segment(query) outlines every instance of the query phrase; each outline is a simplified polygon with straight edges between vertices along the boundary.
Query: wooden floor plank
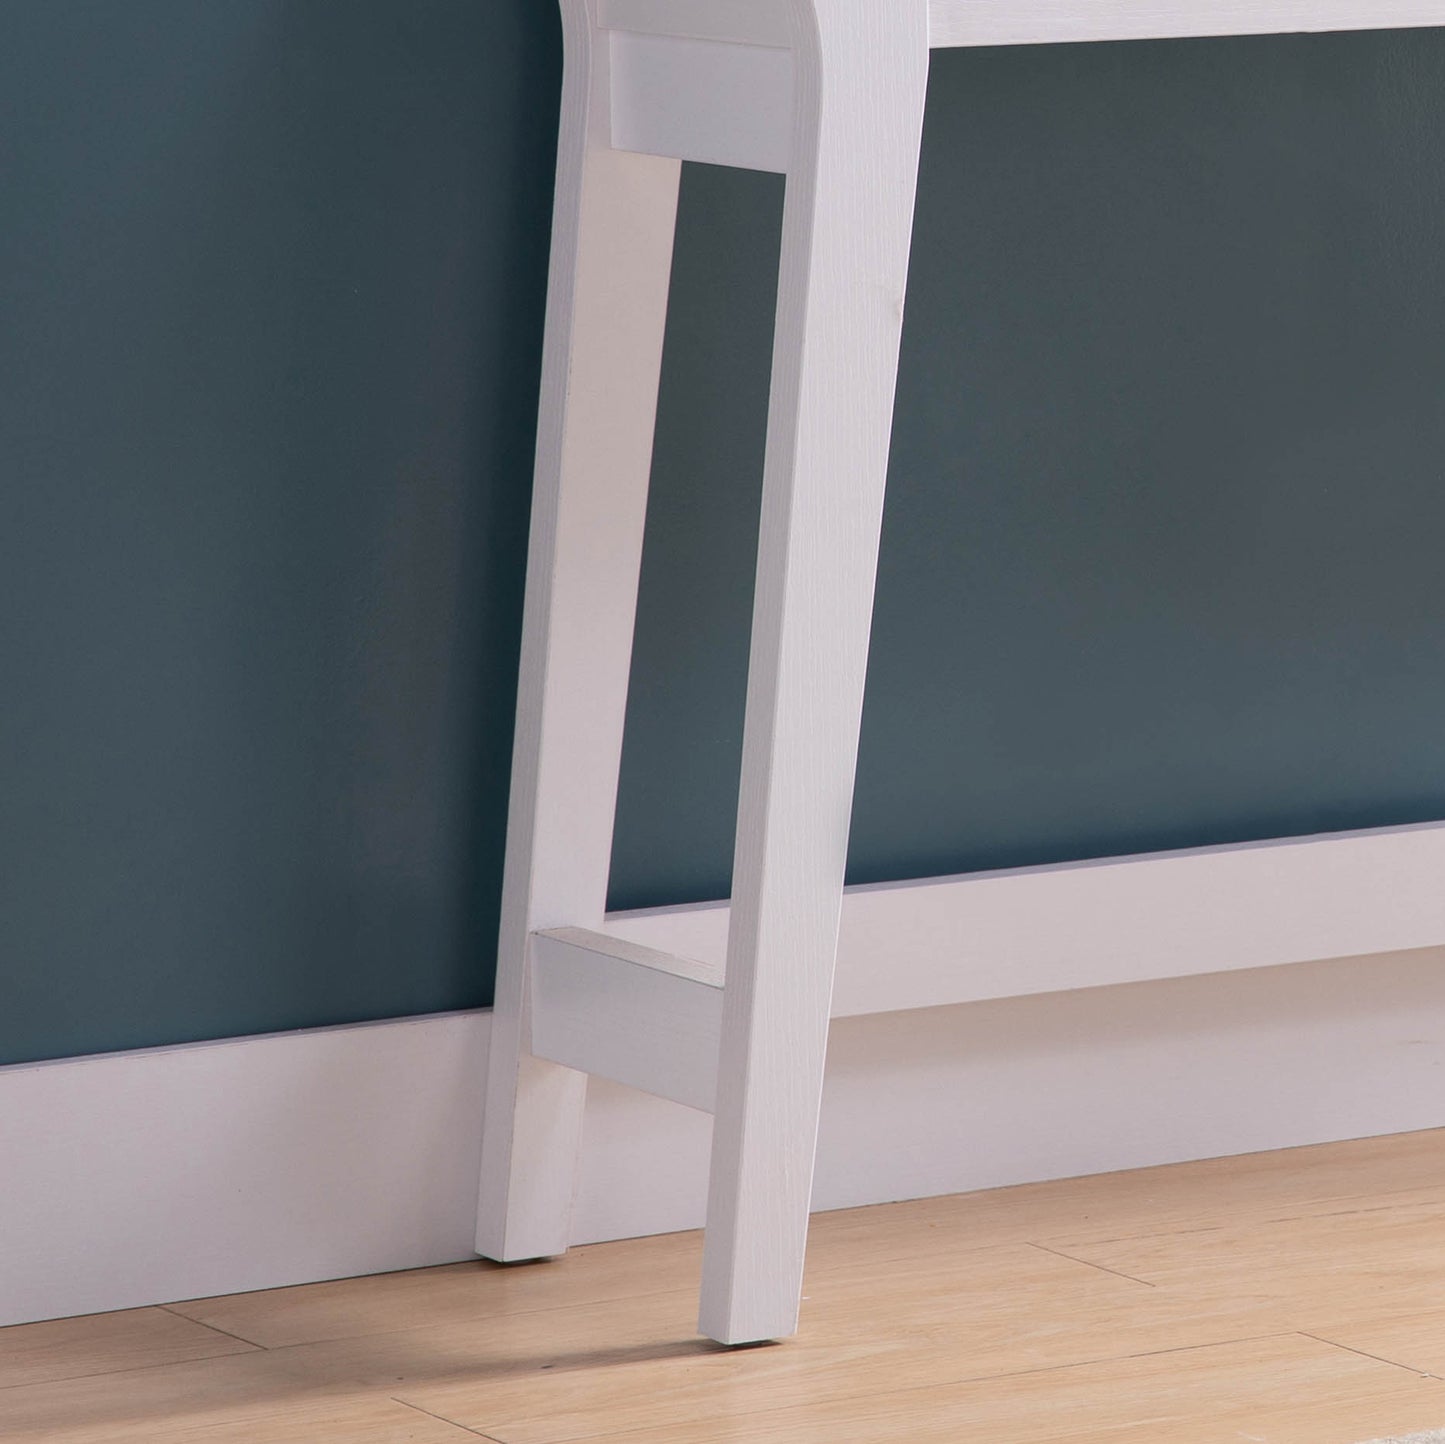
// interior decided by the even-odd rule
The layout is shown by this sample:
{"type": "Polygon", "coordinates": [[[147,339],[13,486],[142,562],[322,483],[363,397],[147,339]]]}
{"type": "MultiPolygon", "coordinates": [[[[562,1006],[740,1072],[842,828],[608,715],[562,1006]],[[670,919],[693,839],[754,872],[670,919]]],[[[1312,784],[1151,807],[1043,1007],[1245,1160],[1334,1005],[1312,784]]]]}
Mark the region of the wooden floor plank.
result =
{"type": "MultiPolygon", "coordinates": [[[[601,1444],[874,1444],[885,1440],[921,1444],[949,1444],[977,1440],[995,1444],[1214,1444],[1235,1440],[1267,1444],[1350,1444],[1379,1435],[1421,1429],[1445,1421],[1445,1385],[1299,1337],[1260,1343],[1226,1345],[933,1388],[890,1391],[886,1373],[876,1378],[874,1392],[859,1398],[768,1411],[721,1412],[654,1429],[609,1428],[603,1419],[589,1437],[601,1444]]],[[[501,1444],[520,1444],[521,1437],[500,1431],[501,1444]]]]}
{"type": "Polygon", "coordinates": [[[439,1419],[393,1397],[392,1381],[373,1375],[354,1387],[325,1369],[310,1374],[282,1353],[258,1351],[242,1356],[86,1377],[61,1384],[22,1386],[0,1392],[0,1437],[6,1444],[41,1439],[50,1444],[143,1444],[224,1439],[257,1444],[319,1440],[364,1443],[414,1439],[423,1444],[458,1444],[476,1434],[462,1425],[439,1419]]]}
{"type": "Polygon", "coordinates": [[[304,1403],[306,1392],[275,1356],[264,1350],[254,1350],[218,1359],[188,1362],[19,1386],[0,1391],[0,1439],[43,1438],[94,1440],[129,1437],[125,1431],[162,1430],[190,1418],[212,1418],[252,1410],[266,1410],[273,1402],[304,1403]]]}
{"type": "Polygon", "coordinates": [[[814,1215],[810,1248],[892,1247],[914,1254],[928,1250],[939,1231],[981,1245],[1018,1241],[1097,1240],[1161,1232],[1177,1232],[1224,1223],[1337,1212],[1360,1203],[1374,1207],[1445,1201],[1445,1129],[1157,1167],[814,1215]]]}
{"type": "Polygon", "coordinates": [[[251,1351],[254,1346],[158,1308],[146,1308],[0,1328],[0,1389],[150,1367],[251,1351]]]}
{"type": "Polygon", "coordinates": [[[478,1261],[449,1266],[172,1304],[176,1312],[271,1348],[566,1307],[693,1286],[700,1271],[701,1237],[695,1232],[575,1248],[560,1260],[511,1266],[478,1261]]]}
{"type": "Polygon", "coordinates": [[[480,1437],[527,1444],[587,1439],[644,1444],[978,1440],[993,1444],[1341,1444],[1444,1424],[1445,1368],[1445,1131],[820,1215],[815,1222],[800,1337],[769,1348],[725,1351],[694,1335],[699,1238],[692,1234],[593,1246],[546,1266],[460,1265],[0,1331],[0,1439],[64,1444],[165,1444],[412,1440],[432,1444],[480,1437]]]}
{"type": "Polygon", "coordinates": [[[130,1444],[475,1444],[480,1436],[457,1425],[433,1417],[384,1396],[356,1396],[300,1403],[281,1401],[270,1407],[180,1413],[155,1419],[135,1419],[56,1430],[47,1427],[6,1435],[6,1444],[130,1444]]]}
{"type": "Polygon", "coordinates": [[[1194,1230],[1080,1244],[1062,1240],[1050,1245],[1070,1257],[1103,1266],[1192,1299],[1254,1303],[1281,1324],[1308,1331],[1315,1320],[1366,1321],[1420,1313],[1437,1305],[1445,1292],[1445,1202],[1379,1207],[1356,1206],[1347,1211],[1276,1221],[1218,1225],[1194,1230]]]}
{"type": "Polygon", "coordinates": [[[455,1380],[398,1389],[399,1395],[444,1416],[522,1444],[548,1444],[597,1432],[597,1421],[621,1413],[652,1428],[675,1427],[718,1409],[780,1407],[801,1399],[816,1403],[865,1397],[886,1377],[891,1388],[913,1388],[1269,1334],[1273,1321],[1225,1302],[1202,1306],[1024,1244],[904,1261],[873,1261],[809,1274],[799,1337],[773,1349],[622,1361],[610,1369],[562,1367],[550,1372],[455,1380]]]}
{"type": "Polygon", "coordinates": [[[516,1315],[501,1315],[460,1324],[411,1329],[254,1352],[223,1359],[0,1390],[0,1441],[31,1430],[73,1431],[81,1438],[119,1422],[260,1413],[371,1393],[392,1397],[406,1388],[433,1386],[461,1379],[482,1382],[567,1368],[602,1370],[627,1361],[694,1354],[710,1346],[694,1334],[695,1290],[516,1315]]]}
{"type": "Polygon", "coordinates": [[[694,1336],[695,1292],[691,1285],[678,1291],[276,1348],[237,1363],[229,1375],[213,1369],[148,1370],[114,1377],[109,1389],[35,1388],[0,1392],[0,1438],[44,1418],[67,1428],[95,1427],[106,1419],[258,1407],[282,1396],[300,1404],[317,1393],[383,1391],[487,1434],[500,1408],[527,1417],[537,1438],[567,1437],[575,1406],[558,1425],[552,1400],[562,1378],[581,1378],[596,1396],[593,1415],[646,1404],[649,1419],[680,1421],[744,1395],[748,1401],[850,1398],[883,1368],[895,1383],[921,1384],[1220,1339],[1248,1334],[1252,1322],[1229,1308],[1186,1309],[1142,1285],[1022,1244],[909,1263],[865,1262],[826,1271],[809,1288],[803,1337],[776,1348],[745,1353],[719,1350],[694,1336]]]}

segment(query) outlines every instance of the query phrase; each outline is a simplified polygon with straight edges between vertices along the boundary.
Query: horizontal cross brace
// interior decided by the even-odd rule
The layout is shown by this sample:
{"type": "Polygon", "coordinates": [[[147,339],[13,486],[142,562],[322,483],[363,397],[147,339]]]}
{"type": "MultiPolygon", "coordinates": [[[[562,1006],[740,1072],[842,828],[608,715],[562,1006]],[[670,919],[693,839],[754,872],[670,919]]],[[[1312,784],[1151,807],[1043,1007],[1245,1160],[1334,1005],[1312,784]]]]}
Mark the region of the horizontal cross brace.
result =
{"type": "Polygon", "coordinates": [[[774,0],[678,0],[602,0],[599,9],[600,23],[604,28],[666,36],[786,48],[792,45],[792,26],[787,4],[774,0]]]}
{"type": "Polygon", "coordinates": [[[565,928],[532,934],[532,1052],[537,1056],[711,1113],[714,1106],[722,1007],[722,967],[692,961],[602,933],[578,928],[565,928]]]}
{"type": "Polygon", "coordinates": [[[704,39],[680,38],[613,30],[610,34],[611,144],[616,149],[763,171],[787,172],[792,144],[794,64],[790,50],[704,39]]]}

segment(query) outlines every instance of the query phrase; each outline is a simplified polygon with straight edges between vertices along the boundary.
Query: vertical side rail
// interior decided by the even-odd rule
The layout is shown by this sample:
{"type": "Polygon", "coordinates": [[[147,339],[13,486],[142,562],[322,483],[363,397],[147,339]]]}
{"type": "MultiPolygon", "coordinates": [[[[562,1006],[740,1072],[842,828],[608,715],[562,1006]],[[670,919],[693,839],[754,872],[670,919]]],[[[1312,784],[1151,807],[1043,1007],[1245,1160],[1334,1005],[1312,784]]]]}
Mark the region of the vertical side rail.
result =
{"type": "Polygon", "coordinates": [[[608,46],[596,27],[595,0],[563,0],[564,80],[534,488],[498,959],[483,1135],[476,1248],[487,1257],[504,1261],[556,1255],[568,1247],[586,1075],[533,1057],[529,1050],[529,934],[548,927],[600,925],[604,913],[680,167],[677,161],[609,149],[608,46]]]}
{"type": "Polygon", "coordinates": [[[796,1331],[895,383],[928,61],[925,0],[804,0],[795,4],[797,87],[795,130],[785,204],[764,488],[699,1328],[720,1342],[739,1343],[786,1336],[796,1331]]]}

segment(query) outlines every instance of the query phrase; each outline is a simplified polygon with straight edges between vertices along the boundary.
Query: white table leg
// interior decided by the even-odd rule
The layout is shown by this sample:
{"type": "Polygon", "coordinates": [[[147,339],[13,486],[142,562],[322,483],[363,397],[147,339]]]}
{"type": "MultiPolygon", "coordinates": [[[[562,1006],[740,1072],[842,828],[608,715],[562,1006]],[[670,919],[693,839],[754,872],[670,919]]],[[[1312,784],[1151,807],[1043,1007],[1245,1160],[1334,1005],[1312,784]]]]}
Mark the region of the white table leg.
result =
{"type": "Polygon", "coordinates": [[[762,516],[700,1317],[701,1331],[729,1344],[785,1336],[796,1330],[908,256],[928,60],[927,13],[921,0],[814,0],[815,33],[804,15],[796,48],[796,121],[787,183],[762,516]]]}
{"type": "MultiPolygon", "coordinates": [[[[1055,0],[562,0],[567,59],[537,473],[499,967],[483,1153],[479,1250],[498,1259],[565,1251],[585,1075],[530,1054],[528,934],[543,930],[537,1043],[555,1056],[715,1113],[700,1328],[725,1343],[784,1337],[796,1328],[930,42],[945,45],[1214,32],[1187,1],[1104,0],[1086,22],[1055,0]],[[678,176],[677,161],[609,150],[609,141],[643,152],[788,172],[728,963],[719,1008],[714,970],[601,935],[678,176]],[[601,999],[614,1033],[597,1047],[590,1009],[601,999]],[[609,118],[609,56],[618,55],[618,112],[609,118]],[[721,1031],[716,1090],[705,1065],[721,1031]]],[[[1361,0],[1277,0],[1252,30],[1434,24],[1445,6],[1392,0],[1383,19],[1361,0]]]]}
{"type": "Polygon", "coordinates": [[[567,1250],[586,1075],[530,1056],[528,938],[533,931],[564,926],[599,926],[604,912],[679,175],[678,161],[612,151],[608,140],[605,44],[595,47],[591,0],[568,0],[562,7],[567,43],[531,533],[498,963],[483,1137],[477,1251],[498,1260],[552,1256],[567,1250]]]}

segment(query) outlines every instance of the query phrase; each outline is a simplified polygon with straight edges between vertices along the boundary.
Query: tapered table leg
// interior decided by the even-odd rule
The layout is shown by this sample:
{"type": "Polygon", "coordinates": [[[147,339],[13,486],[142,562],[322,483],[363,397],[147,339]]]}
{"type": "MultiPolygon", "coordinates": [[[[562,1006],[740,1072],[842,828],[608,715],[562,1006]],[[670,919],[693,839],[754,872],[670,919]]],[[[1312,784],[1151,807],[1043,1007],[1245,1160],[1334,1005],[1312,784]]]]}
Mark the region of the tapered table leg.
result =
{"type": "Polygon", "coordinates": [[[605,903],[679,174],[678,161],[612,151],[608,145],[605,45],[596,48],[592,0],[565,0],[566,57],[534,492],[498,963],[484,1122],[477,1251],[496,1260],[555,1255],[567,1249],[586,1077],[529,1053],[528,937],[539,928],[600,925],[605,903]]]}
{"type": "Polygon", "coordinates": [[[927,14],[921,0],[814,0],[816,32],[801,35],[795,52],[796,118],[786,194],[763,503],[700,1315],[700,1330],[726,1343],[781,1337],[796,1330],[890,430],[928,59],[927,14]]]}

